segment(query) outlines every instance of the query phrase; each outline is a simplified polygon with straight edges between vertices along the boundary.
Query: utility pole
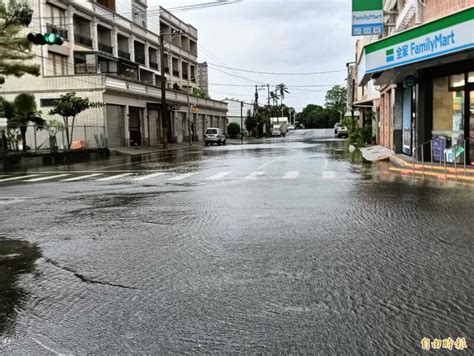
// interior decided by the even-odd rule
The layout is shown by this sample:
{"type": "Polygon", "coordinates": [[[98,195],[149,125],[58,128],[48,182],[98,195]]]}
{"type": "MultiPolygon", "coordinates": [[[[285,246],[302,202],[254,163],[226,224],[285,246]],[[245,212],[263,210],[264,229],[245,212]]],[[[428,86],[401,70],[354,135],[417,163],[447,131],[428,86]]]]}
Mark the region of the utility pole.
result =
{"type": "Polygon", "coordinates": [[[241,124],[240,128],[241,132],[241,144],[243,144],[243,108],[244,104],[243,101],[240,102],[241,106],[241,124]]]}
{"type": "Polygon", "coordinates": [[[270,107],[270,86],[271,85],[267,84],[267,103],[269,109],[270,107]]]}
{"type": "Polygon", "coordinates": [[[163,33],[160,36],[160,47],[161,81],[161,120],[165,123],[165,127],[163,127],[163,138],[162,136],[163,144],[163,149],[166,149],[168,145],[168,133],[170,129],[170,123],[168,117],[167,105],[166,98],[166,82],[165,67],[164,44],[163,33]]]}

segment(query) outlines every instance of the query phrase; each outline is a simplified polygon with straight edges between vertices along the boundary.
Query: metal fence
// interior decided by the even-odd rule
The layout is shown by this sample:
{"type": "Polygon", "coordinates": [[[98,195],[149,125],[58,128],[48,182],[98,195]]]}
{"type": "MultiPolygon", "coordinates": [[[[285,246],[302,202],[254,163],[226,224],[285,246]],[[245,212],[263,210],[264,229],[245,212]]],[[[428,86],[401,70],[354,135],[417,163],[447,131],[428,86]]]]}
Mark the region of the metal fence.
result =
{"type": "MultiPolygon", "coordinates": [[[[80,140],[85,142],[85,148],[103,148],[108,146],[105,126],[74,125],[73,135],[70,139],[70,142],[80,140]]],[[[49,132],[45,129],[36,125],[28,125],[26,133],[26,142],[29,152],[37,152],[52,149],[51,144],[54,144],[54,140],[52,140],[49,132]]],[[[62,128],[56,133],[55,138],[57,149],[60,150],[67,149],[67,136],[65,128],[62,128]]],[[[22,147],[21,136],[18,143],[21,150],[22,147]]],[[[69,134],[71,134],[71,125],[69,128],[69,134]]]]}

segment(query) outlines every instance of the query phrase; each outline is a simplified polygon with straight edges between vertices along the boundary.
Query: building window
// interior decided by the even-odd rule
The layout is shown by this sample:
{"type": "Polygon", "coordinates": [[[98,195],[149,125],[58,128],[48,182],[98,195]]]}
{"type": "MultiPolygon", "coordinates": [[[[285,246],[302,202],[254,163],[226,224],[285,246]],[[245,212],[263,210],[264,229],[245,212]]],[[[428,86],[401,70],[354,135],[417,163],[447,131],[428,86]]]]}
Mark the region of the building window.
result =
{"type": "Polygon", "coordinates": [[[96,74],[97,72],[97,59],[96,54],[88,54],[80,53],[76,52],[74,55],[75,71],[76,74],[96,74]]]}
{"type": "Polygon", "coordinates": [[[100,73],[105,74],[112,75],[116,76],[118,73],[118,65],[117,61],[111,60],[107,58],[103,57],[98,57],[98,60],[100,73]]]}
{"type": "Polygon", "coordinates": [[[464,103],[465,101],[464,90],[450,89],[450,83],[452,88],[456,88],[456,84],[460,85],[456,76],[452,76],[451,78],[447,77],[435,78],[433,81],[433,129],[432,133],[433,137],[443,137],[446,141],[446,148],[456,144],[462,144],[464,137],[464,103]]]}
{"type": "Polygon", "coordinates": [[[468,75],[468,82],[470,83],[474,83],[474,72],[469,72],[468,75]]]}
{"type": "Polygon", "coordinates": [[[45,99],[40,99],[40,106],[43,107],[54,107],[58,101],[60,99],[54,98],[43,98],[45,99]]]}
{"type": "Polygon", "coordinates": [[[48,52],[48,55],[47,74],[45,75],[54,76],[68,75],[67,60],[67,56],[65,56],[58,54],[50,52],[48,52]]]}
{"type": "Polygon", "coordinates": [[[137,4],[133,3],[135,4],[132,4],[132,21],[137,24],[141,26],[146,28],[147,25],[146,20],[146,10],[141,7],[137,4]]]}

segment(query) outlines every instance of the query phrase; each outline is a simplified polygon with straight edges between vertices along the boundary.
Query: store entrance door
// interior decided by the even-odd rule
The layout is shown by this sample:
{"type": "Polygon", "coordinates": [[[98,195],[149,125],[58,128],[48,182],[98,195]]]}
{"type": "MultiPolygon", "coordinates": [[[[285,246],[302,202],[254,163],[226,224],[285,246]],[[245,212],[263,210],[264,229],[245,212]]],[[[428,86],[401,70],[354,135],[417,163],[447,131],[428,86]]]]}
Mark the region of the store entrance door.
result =
{"type": "Polygon", "coordinates": [[[469,112],[468,133],[469,140],[468,143],[469,149],[468,162],[472,165],[474,165],[474,90],[472,90],[471,92],[470,90],[469,101],[469,112]]]}

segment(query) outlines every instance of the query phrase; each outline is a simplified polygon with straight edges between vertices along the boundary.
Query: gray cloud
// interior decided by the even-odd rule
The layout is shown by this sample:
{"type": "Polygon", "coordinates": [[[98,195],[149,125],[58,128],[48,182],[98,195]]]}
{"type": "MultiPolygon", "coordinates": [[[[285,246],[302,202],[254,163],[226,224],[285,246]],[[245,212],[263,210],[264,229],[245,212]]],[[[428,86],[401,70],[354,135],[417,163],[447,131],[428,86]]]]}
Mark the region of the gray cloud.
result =
{"type": "MultiPolygon", "coordinates": [[[[350,35],[351,7],[351,0],[292,0],[280,1],[248,0],[236,4],[190,12],[175,13],[177,16],[196,27],[199,33],[199,60],[206,60],[211,63],[223,64],[233,67],[261,71],[284,72],[311,72],[340,69],[344,71],[346,62],[353,60],[354,54],[354,40],[350,35]]],[[[251,79],[256,82],[250,82],[227,75],[216,69],[210,69],[210,83],[249,84],[260,82],[273,84],[284,82],[290,86],[291,93],[285,102],[299,109],[309,103],[323,104],[325,93],[304,91],[297,88],[291,89],[291,85],[306,85],[343,83],[345,76],[344,72],[313,76],[279,76],[227,71],[251,79]]],[[[211,86],[212,98],[220,99],[226,96],[238,96],[251,102],[253,89],[237,87],[211,86]]],[[[166,8],[205,1],[148,0],[151,8],[161,4],[166,8]]]]}

